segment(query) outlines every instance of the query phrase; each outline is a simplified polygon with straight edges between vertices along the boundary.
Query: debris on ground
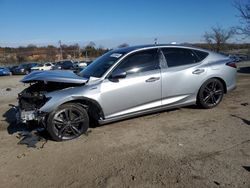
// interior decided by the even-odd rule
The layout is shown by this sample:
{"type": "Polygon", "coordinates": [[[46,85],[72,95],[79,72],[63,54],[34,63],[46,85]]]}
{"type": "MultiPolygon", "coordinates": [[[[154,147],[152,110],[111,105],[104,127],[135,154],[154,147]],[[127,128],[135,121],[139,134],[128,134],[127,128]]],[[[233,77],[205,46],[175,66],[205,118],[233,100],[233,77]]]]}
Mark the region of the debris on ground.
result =
{"type": "Polygon", "coordinates": [[[219,182],[215,181],[214,182],[215,184],[219,186],[221,184],[219,182]]]}
{"type": "Polygon", "coordinates": [[[41,131],[43,131],[43,129],[35,129],[37,130],[29,131],[22,131],[18,133],[17,138],[21,139],[18,143],[18,144],[23,145],[27,145],[28,148],[32,147],[33,148],[37,148],[37,144],[38,142],[42,142],[42,145],[38,148],[43,148],[44,146],[47,142],[47,140],[40,136],[41,131]]]}
{"type": "Polygon", "coordinates": [[[11,88],[6,88],[6,91],[11,91],[11,88]]]}
{"type": "Polygon", "coordinates": [[[250,104],[248,103],[241,103],[242,106],[248,106],[250,104]]]}

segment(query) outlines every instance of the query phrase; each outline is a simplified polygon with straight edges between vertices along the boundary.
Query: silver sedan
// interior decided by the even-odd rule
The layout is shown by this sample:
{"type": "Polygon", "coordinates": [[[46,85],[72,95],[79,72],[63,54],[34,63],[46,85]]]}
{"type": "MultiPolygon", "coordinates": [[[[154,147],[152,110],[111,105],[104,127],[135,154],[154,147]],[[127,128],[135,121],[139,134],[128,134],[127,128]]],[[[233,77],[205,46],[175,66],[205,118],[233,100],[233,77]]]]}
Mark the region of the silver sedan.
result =
{"type": "Polygon", "coordinates": [[[197,48],[177,45],[149,45],[129,47],[113,50],[105,54],[94,61],[85,69],[77,75],[69,71],[53,71],[33,72],[23,78],[22,82],[27,83],[31,83],[31,86],[19,94],[19,107],[18,116],[22,122],[27,122],[31,120],[36,120],[44,125],[53,139],[58,141],[72,139],[77,137],[86,132],[91,122],[103,124],[131,117],[154,112],[161,110],[196,104],[203,108],[212,108],[216,106],[221,102],[223,95],[236,87],[236,66],[232,59],[217,53],[197,48]]]}

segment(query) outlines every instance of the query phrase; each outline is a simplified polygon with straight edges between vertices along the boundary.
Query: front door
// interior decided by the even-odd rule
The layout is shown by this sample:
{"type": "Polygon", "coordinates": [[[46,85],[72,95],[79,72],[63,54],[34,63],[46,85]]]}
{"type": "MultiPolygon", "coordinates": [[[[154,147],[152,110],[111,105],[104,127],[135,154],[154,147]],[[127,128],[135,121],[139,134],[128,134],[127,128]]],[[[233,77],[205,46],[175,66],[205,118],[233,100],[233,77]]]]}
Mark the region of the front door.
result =
{"type": "Polygon", "coordinates": [[[108,78],[104,80],[101,86],[101,98],[100,102],[104,112],[105,118],[110,118],[124,115],[140,111],[159,106],[161,105],[161,73],[159,65],[158,50],[156,49],[150,49],[152,50],[147,50],[136,52],[130,55],[123,60],[113,71],[113,73],[120,71],[126,72],[126,76],[127,77],[115,80],[108,78]]]}

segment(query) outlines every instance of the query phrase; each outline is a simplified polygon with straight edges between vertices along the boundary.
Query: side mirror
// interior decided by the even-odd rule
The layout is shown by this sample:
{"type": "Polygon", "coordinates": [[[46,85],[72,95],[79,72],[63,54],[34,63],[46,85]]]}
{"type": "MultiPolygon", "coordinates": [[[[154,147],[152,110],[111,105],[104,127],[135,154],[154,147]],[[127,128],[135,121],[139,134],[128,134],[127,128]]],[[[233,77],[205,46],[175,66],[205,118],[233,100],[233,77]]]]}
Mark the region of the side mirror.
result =
{"type": "Polygon", "coordinates": [[[113,79],[118,79],[125,78],[127,74],[126,72],[120,69],[120,70],[115,71],[112,73],[110,78],[113,79]]]}

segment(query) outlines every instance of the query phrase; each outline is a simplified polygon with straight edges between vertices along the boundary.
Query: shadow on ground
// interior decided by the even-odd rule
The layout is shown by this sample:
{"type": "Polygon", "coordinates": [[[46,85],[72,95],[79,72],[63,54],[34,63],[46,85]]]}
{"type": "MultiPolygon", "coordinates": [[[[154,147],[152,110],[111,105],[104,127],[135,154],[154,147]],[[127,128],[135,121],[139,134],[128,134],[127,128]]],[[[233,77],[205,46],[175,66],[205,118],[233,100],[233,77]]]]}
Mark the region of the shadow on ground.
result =
{"type": "Polygon", "coordinates": [[[250,67],[242,67],[238,69],[237,72],[240,73],[246,74],[250,74],[250,67]]]}
{"type": "Polygon", "coordinates": [[[8,124],[7,131],[9,134],[13,134],[17,133],[17,138],[19,138],[21,140],[17,143],[20,144],[24,144],[28,146],[29,147],[36,147],[36,143],[37,143],[40,141],[46,141],[51,139],[43,127],[39,126],[36,122],[30,122],[29,124],[21,123],[17,123],[16,118],[16,112],[15,108],[11,107],[3,114],[3,117],[6,118],[2,121],[6,121],[8,124]]]}
{"type": "Polygon", "coordinates": [[[245,125],[250,125],[250,121],[248,120],[233,114],[231,114],[231,116],[239,119],[243,121],[243,123],[247,124],[245,125]]]}
{"type": "Polygon", "coordinates": [[[9,134],[13,134],[17,132],[26,131],[32,131],[34,129],[38,128],[38,125],[37,125],[33,123],[32,122],[29,126],[23,123],[17,123],[16,118],[16,110],[12,107],[6,111],[3,115],[3,117],[6,119],[2,121],[6,121],[8,124],[7,130],[9,134]]]}
{"type": "Polygon", "coordinates": [[[242,166],[246,171],[250,172],[250,166],[242,166]]]}

